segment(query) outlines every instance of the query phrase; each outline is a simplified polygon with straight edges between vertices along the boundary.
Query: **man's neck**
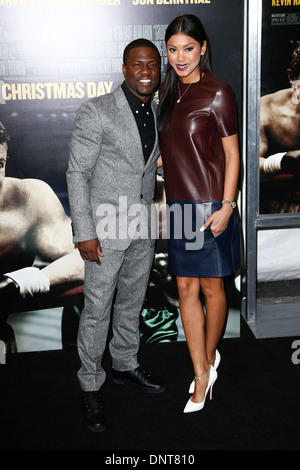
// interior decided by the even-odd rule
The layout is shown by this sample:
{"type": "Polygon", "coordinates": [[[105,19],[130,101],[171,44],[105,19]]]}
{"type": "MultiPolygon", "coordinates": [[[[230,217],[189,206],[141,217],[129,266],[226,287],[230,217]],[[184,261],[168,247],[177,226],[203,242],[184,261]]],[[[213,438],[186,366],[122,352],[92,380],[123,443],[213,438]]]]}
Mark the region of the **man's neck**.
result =
{"type": "Polygon", "coordinates": [[[146,103],[150,100],[151,96],[140,96],[132,92],[128,86],[127,87],[125,80],[122,85],[123,90],[123,92],[125,87],[127,93],[132,95],[132,97],[139,100],[144,103],[146,103]]]}

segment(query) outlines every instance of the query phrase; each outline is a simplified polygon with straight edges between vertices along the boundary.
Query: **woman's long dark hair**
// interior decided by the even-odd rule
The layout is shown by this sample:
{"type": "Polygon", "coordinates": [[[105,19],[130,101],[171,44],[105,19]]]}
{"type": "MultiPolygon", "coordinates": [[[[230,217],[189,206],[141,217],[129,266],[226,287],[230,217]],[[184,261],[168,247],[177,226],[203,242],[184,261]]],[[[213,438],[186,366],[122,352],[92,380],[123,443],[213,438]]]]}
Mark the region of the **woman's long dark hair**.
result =
{"type": "MultiPolygon", "coordinates": [[[[200,57],[200,77],[203,73],[212,72],[210,61],[210,50],[208,37],[202,24],[198,17],[191,15],[183,15],[175,18],[166,29],[165,40],[166,45],[170,37],[178,33],[182,33],[193,38],[195,40],[202,46],[205,40],[207,45],[205,54],[200,57]]],[[[168,63],[166,73],[166,77],[163,86],[159,102],[158,113],[158,131],[161,133],[165,120],[169,120],[173,110],[174,102],[176,97],[179,77],[173,68],[168,63]]]]}

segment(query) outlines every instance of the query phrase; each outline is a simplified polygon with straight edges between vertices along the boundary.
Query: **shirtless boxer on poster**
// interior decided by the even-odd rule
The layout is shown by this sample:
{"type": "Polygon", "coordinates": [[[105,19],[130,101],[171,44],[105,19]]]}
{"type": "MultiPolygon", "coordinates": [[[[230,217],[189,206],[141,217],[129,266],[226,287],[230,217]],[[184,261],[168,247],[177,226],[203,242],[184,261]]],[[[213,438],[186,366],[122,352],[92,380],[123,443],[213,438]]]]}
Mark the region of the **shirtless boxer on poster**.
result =
{"type": "Polygon", "coordinates": [[[262,97],[260,101],[260,168],[262,177],[274,174],[298,174],[300,171],[300,44],[295,49],[293,53],[291,64],[287,71],[291,88],[280,90],[274,93],[262,97]]]}
{"type": "Polygon", "coordinates": [[[6,292],[23,298],[53,291],[60,293],[83,282],[83,262],[78,251],[74,247],[72,239],[71,224],[59,200],[51,188],[45,182],[35,179],[18,179],[5,176],[5,170],[8,150],[9,136],[4,126],[0,123],[0,267],[0,301],[6,292]],[[38,263],[42,263],[42,269],[37,268],[38,263]]]}

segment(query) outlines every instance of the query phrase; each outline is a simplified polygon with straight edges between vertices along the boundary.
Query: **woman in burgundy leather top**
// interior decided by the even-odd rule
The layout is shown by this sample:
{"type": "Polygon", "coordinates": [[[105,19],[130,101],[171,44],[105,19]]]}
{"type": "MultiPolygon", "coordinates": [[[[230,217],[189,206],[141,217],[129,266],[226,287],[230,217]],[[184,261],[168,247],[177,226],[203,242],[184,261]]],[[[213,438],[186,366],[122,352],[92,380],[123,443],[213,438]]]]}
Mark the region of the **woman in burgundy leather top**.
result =
{"type": "Polygon", "coordinates": [[[195,379],[190,386],[191,397],[187,402],[184,412],[198,411],[204,407],[206,396],[217,378],[216,370],[220,361],[220,354],[216,348],[223,332],[226,317],[227,303],[222,279],[240,269],[240,233],[238,212],[234,201],[236,193],[239,171],[239,154],[235,100],[231,88],[213,75],[211,70],[208,39],[202,24],[195,15],[184,15],[174,19],[167,29],[165,38],[169,61],[165,80],[161,87],[158,120],[169,220],[168,260],[170,273],[176,276],[179,296],[180,313],[194,369],[195,379]],[[205,316],[200,299],[200,288],[204,294],[206,315],[205,316]]]}

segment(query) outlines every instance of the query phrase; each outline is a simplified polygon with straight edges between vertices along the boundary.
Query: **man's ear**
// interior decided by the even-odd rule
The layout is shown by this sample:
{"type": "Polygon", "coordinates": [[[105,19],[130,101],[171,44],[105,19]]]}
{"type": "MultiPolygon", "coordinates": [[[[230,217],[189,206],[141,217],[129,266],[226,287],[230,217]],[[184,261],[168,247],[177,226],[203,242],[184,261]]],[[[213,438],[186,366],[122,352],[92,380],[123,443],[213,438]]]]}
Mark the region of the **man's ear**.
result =
{"type": "Polygon", "coordinates": [[[123,64],[122,67],[122,72],[124,77],[126,77],[126,65],[123,64]]]}

